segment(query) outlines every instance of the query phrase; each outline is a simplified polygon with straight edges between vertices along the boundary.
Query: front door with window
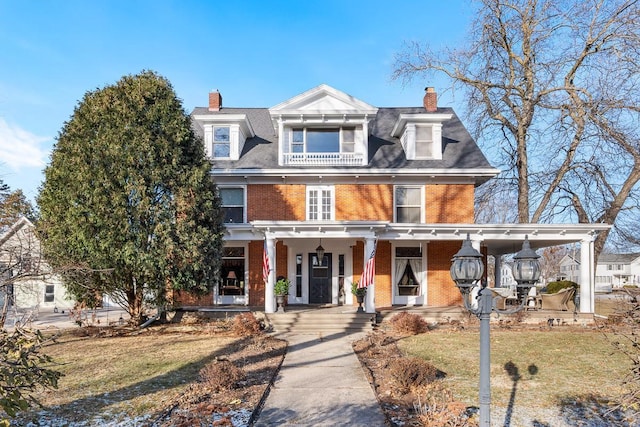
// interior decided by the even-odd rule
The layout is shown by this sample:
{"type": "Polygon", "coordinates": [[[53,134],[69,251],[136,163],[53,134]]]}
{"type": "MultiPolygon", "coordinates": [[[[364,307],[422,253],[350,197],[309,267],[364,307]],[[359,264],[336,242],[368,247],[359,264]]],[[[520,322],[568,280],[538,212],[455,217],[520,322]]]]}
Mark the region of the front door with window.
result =
{"type": "Polygon", "coordinates": [[[331,263],[332,257],[330,253],[324,254],[323,260],[319,261],[317,255],[314,253],[309,253],[309,269],[310,273],[309,284],[309,304],[325,304],[332,303],[332,261],[331,263]]]}

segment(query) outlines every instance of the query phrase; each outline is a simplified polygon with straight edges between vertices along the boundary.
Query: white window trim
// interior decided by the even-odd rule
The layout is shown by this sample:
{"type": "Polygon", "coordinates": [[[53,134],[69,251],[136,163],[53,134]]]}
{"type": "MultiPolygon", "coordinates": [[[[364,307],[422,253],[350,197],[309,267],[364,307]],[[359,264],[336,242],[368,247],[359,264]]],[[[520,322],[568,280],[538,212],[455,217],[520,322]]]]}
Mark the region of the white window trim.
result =
{"type": "Polygon", "coordinates": [[[398,222],[397,213],[397,197],[396,193],[398,188],[420,188],[420,223],[425,223],[426,216],[425,201],[425,186],[421,185],[394,185],[393,198],[393,216],[394,222],[398,222]]]}
{"type": "Polygon", "coordinates": [[[329,130],[337,130],[339,138],[338,145],[339,150],[335,152],[328,152],[333,153],[348,154],[358,152],[360,135],[363,131],[362,126],[357,124],[346,124],[342,125],[322,126],[305,125],[295,126],[295,125],[285,128],[284,132],[287,132],[288,136],[287,141],[289,146],[287,147],[290,153],[293,153],[293,144],[294,146],[293,136],[295,130],[302,130],[303,134],[303,140],[301,144],[299,143],[295,145],[302,145],[303,148],[302,153],[307,153],[308,151],[307,134],[308,130],[324,129],[329,130]],[[353,141],[344,141],[344,129],[347,128],[354,131],[354,136],[353,141]],[[343,151],[344,144],[352,144],[354,151],[343,151]]]}
{"type": "MultiPolygon", "coordinates": [[[[310,221],[326,221],[328,220],[333,221],[335,218],[335,190],[334,186],[330,185],[326,185],[322,186],[306,186],[306,219],[310,221]],[[311,192],[316,191],[322,192],[326,190],[330,191],[330,219],[311,219],[310,200],[311,192]]],[[[319,203],[318,208],[319,208],[318,215],[320,216],[322,212],[322,205],[323,204],[319,203]]],[[[321,203],[321,197],[319,201],[321,203]]]]}
{"type": "MultiPolygon", "coordinates": [[[[218,185],[219,191],[223,189],[243,189],[243,224],[247,223],[247,185],[218,185]]],[[[222,204],[222,198],[220,199],[221,204],[220,207],[223,208],[226,206],[222,204]]],[[[234,223],[222,223],[225,224],[236,224],[234,223]]]]}
{"type": "MultiPolygon", "coordinates": [[[[428,261],[427,254],[428,242],[406,241],[397,241],[392,243],[392,278],[392,300],[394,304],[428,304],[427,294],[428,296],[428,261]],[[400,279],[396,277],[396,249],[399,247],[420,247],[421,251],[422,272],[413,272],[421,277],[417,278],[420,282],[420,294],[417,296],[403,296],[397,295],[397,281],[400,279]]],[[[406,258],[400,257],[403,259],[408,259],[406,258]]]]}

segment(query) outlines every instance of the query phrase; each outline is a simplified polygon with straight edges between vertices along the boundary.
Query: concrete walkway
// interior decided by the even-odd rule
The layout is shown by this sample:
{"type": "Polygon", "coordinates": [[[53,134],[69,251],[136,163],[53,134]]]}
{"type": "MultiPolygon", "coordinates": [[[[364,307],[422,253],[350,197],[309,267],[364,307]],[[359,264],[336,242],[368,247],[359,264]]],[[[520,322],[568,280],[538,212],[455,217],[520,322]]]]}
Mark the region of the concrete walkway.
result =
{"type": "Polygon", "coordinates": [[[386,421],[375,395],[350,344],[364,335],[338,333],[322,337],[317,334],[304,335],[291,333],[277,336],[288,341],[289,345],[283,364],[276,380],[254,425],[263,427],[268,426],[361,426],[373,427],[386,426],[386,421]]]}

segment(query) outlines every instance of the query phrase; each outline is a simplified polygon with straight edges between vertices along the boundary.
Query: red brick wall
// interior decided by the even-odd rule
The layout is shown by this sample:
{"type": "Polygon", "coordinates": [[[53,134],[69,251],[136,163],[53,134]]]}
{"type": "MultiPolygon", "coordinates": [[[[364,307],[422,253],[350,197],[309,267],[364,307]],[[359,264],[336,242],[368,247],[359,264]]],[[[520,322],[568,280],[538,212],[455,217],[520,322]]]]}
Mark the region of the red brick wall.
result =
{"type": "Polygon", "coordinates": [[[393,187],[391,184],[371,185],[363,185],[351,184],[349,185],[336,185],[335,190],[336,220],[350,220],[393,221],[393,187]]]}
{"type": "Polygon", "coordinates": [[[264,298],[264,285],[262,273],[262,259],[264,247],[264,241],[253,241],[249,243],[249,257],[248,261],[249,269],[249,281],[248,285],[249,291],[249,306],[264,306],[265,299],[264,298]]]}
{"type": "Polygon", "coordinates": [[[376,257],[375,296],[375,302],[376,308],[392,306],[391,258],[391,242],[387,241],[379,241],[377,246],[376,257]]]}
{"type": "Polygon", "coordinates": [[[426,223],[473,223],[474,219],[474,188],[473,184],[448,184],[444,185],[425,185],[426,223]]]}
{"type": "Polygon", "coordinates": [[[306,185],[265,184],[247,186],[247,217],[248,221],[259,220],[277,220],[304,221],[306,216],[306,185]]]}
{"type": "Polygon", "coordinates": [[[213,306],[213,291],[210,292],[204,295],[198,295],[184,291],[177,290],[173,292],[173,301],[175,305],[179,307],[190,306],[213,306]]]}
{"type": "Polygon", "coordinates": [[[450,273],[451,259],[456,252],[460,249],[462,243],[454,241],[455,242],[430,242],[427,247],[428,265],[428,292],[427,301],[429,306],[443,306],[458,305],[462,302],[460,293],[451,278],[450,273]]]}

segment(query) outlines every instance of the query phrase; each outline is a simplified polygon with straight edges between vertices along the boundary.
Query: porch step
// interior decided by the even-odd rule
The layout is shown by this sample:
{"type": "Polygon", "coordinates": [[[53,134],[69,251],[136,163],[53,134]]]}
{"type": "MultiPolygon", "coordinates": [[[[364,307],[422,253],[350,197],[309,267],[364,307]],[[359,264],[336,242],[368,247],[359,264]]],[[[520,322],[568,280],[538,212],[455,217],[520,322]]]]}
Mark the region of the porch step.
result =
{"type": "Polygon", "coordinates": [[[265,315],[271,326],[274,332],[315,333],[348,333],[367,332],[372,330],[372,319],[377,315],[369,313],[343,313],[321,310],[315,311],[304,311],[288,310],[283,313],[271,313],[265,315]]]}

